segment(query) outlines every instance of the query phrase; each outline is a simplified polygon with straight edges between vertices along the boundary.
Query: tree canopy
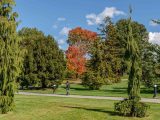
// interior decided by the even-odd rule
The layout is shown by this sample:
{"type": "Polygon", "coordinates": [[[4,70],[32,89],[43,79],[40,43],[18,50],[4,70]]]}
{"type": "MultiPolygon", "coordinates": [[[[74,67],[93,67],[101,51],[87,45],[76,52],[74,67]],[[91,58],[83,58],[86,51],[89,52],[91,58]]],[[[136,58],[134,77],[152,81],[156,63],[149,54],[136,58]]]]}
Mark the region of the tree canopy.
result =
{"type": "Polygon", "coordinates": [[[53,82],[60,81],[62,80],[64,71],[65,69],[65,61],[63,51],[58,48],[58,46],[53,37],[49,36],[45,36],[42,32],[34,28],[23,28],[23,29],[19,31],[19,36],[22,37],[21,47],[22,45],[26,50],[27,48],[27,52],[25,56],[24,62],[24,66],[23,73],[21,77],[21,85],[30,86],[28,85],[36,86],[40,86],[44,88],[47,87],[51,86],[53,82]]]}

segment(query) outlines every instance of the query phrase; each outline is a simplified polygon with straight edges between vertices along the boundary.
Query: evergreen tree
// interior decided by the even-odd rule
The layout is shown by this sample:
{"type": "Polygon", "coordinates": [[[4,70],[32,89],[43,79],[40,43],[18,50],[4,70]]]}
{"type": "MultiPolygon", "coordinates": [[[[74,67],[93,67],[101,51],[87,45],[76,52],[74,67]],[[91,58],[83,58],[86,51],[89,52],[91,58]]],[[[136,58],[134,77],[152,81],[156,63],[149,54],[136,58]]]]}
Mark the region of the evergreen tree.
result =
{"type": "Polygon", "coordinates": [[[0,109],[2,113],[6,113],[9,111],[13,110],[14,104],[14,93],[16,89],[16,79],[19,74],[21,71],[20,67],[21,65],[21,54],[19,45],[19,41],[16,30],[17,26],[16,18],[18,17],[17,13],[13,12],[12,13],[12,8],[15,4],[14,0],[1,0],[0,3],[0,109]]]}
{"type": "Polygon", "coordinates": [[[140,81],[142,76],[142,72],[141,59],[139,47],[136,40],[135,41],[132,34],[131,19],[132,18],[129,18],[128,31],[127,50],[126,48],[126,57],[130,59],[129,60],[131,64],[130,72],[129,74],[128,91],[129,99],[133,99],[138,100],[140,99],[140,81]]]}
{"type": "MultiPolygon", "coordinates": [[[[135,21],[131,21],[132,33],[134,40],[138,42],[137,43],[139,47],[141,55],[142,56],[143,49],[145,49],[145,45],[148,41],[148,39],[149,39],[147,30],[144,25],[139,23],[135,21]]],[[[116,23],[117,32],[118,34],[118,38],[121,42],[120,41],[122,48],[122,55],[126,55],[125,54],[125,49],[127,45],[128,34],[125,33],[128,33],[128,24],[129,24],[127,19],[122,19],[120,20],[116,23]]],[[[122,60],[122,64],[121,69],[122,73],[129,73],[129,68],[130,64],[128,60],[125,59],[125,56],[124,56],[122,60]]]]}
{"type": "Polygon", "coordinates": [[[23,73],[21,77],[21,85],[28,86],[30,85],[44,88],[49,87],[53,84],[51,83],[57,83],[57,84],[62,80],[64,71],[65,69],[65,63],[63,51],[58,48],[58,46],[53,37],[44,35],[43,32],[36,30],[38,29],[32,28],[34,29],[28,28],[23,28],[23,29],[19,31],[19,35],[21,36],[23,40],[21,44],[27,51],[24,61],[24,68],[23,73]]]}
{"type": "MultiPolygon", "coordinates": [[[[127,43],[126,52],[125,56],[127,60],[128,58],[130,62],[130,69],[128,87],[128,93],[129,99],[127,99],[118,103],[115,104],[115,110],[119,112],[120,114],[133,116],[134,117],[144,117],[146,115],[147,105],[139,102],[140,100],[140,83],[142,76],[142,72],[141,57],[141,53],[139,48],[138,43],[134,38],[133,36],[131,22],[131,16],[128,20],[128,36],[127,43]]],[[[130,8],[130,13],[132,13],[132,11],[130,8]]]]}
{"type": "Polygon", "coordinates": [[[122,46],[121,39],[118,39],[118,33],[115,25],[112,23],[110,18],[108,17],[107,16],[104,20],[104,23],[100,25],[100,26],[99,30],[101,31],[100,36],[101,34],[101,38],[105,40],[104,45],[105,43],[104,48],[103,46],[105,56],[103,56],[104,60],[106,63],[106,70],[107,74],[106,75],[107,81],[114,82],[112,83],[117,82],[121,81],[120,80],[120,76],[122,75],[121,67],[122,61],[122,52],[123,54],[122,49],[123,51],[122,46]]]}
{"type": "Polygon", "coordinates": [[[99,89],[104,83],[104,79],[106,78],[106,74],[108,73],[108,71],[106,72],[106,66],[107,64],[104,58],[104,46],[103,42],[99,39],[97,39],[93,44],[93,45],[90,51],[90,59],[89,59],[87,64],[86,67],[87,65],[87,70],[84,74],[82,78],[82,84],[87,87],[88,87],[93,90],[95,89],[99,89]]]}

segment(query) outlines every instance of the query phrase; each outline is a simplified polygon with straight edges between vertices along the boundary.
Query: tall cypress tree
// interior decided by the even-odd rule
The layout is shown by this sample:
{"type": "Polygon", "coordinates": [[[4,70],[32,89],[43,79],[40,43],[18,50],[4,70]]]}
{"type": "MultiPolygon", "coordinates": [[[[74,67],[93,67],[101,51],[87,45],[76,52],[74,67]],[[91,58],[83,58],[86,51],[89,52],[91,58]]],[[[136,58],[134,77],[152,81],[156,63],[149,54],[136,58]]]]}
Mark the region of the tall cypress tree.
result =
{"type": "MultiPolygon", "coordinates": [[[[132,17],[129,17],[128,22],[128,35],[126,51],[126,56],[125,56],[128,61],[129,59],[130,65],[130,69],[128,87],[128,96],[129,98],[125,100],[115,104],[115,110],[119,112],[120,114],[133,116],[134,117],[144,117],[146,115],[147,107],[149,107],[145,104],[138,101],[140,101],[140,81],[142,78],[142,72],[141,55],[140,50],[136,40],[135,41],[132,33],[131,18],[132,17]]],[[[130,7],[130,14],[132,13],[132,9],[130,7]]]]}
{"type": "Polygon", "coordinates": [[[17,33],[16,30],[17,26],[16,17],[18,16],[17,13],[13,12],[12,13],[12,8],[15,4],[14,0],[1,0],[0,3],[0,109],[2,113],[7,113],[7,112],[12,110],[14,106],[14,94],[16,86],[15,81],[20,71],[20,65],[21,61],[20,57],[19,40],[17,37],[17,33]]]}
{"type": "Polygon", "coordinates": [[[127,43],[126,58],[129,58],[129,60],[131,64],[130,72],[129,75],[128,90],[129,99],[133,99],[138,98],[139,100],[140,88],[140,82],[142,74],[141,61],[141,57],[139,48],[137,44],[137,41],[134,40],[132,33],[131,20],[131,16],[128,21],[129,22],[128,25],[128,38],[127,43]]]}

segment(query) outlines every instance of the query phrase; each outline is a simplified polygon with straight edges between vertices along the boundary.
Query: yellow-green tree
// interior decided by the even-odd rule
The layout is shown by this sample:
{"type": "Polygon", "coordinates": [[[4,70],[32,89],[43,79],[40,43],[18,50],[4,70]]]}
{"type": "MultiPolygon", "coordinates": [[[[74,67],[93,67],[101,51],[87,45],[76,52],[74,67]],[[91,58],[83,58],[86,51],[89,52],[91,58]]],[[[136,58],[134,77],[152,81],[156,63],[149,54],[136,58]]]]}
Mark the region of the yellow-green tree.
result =
{"type": "Polygon", "coordinates": [[[15,4],[14,0],[1,0],[0,3],[0,107],[1,113],[6,113],[9,111],[13,110],[14,104],[14,93],[16,89],[16,85],[15,81],[21,70],[20,68],[21,64],[21,53],[19,47],[19,40],[17,36],[16,27],[17,29],[17,24],[16,19],[18,15],[14,12],[12,12],[12,8],[15,4]]]}

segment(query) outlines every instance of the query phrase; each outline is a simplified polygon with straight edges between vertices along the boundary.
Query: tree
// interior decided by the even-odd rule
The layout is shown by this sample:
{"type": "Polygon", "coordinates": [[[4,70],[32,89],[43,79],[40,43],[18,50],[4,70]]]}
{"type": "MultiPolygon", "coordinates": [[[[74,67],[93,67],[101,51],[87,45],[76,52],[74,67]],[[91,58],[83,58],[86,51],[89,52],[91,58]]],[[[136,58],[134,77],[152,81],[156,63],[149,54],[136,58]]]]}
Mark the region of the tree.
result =
{"type": "Polygon", "coordinates": [[[82,45],[82,44],[85,45],[90,45],[88,44],[96,40],[97,38],[97,33],[95,32],[90,31],[85,29],[83,29],[80,27],[76,27],[76,28],[69,31],[68,40],[69,45],[74,45],[72,44],[76,45],[74,44],[79,45],[77,44],[82,45]]]}
{"type": "Polygon", "coordinates": [[[69,46],[67,52],[66,50],[67,62],[67,66],[68,70],[73,71],[75,72],[76,76],[76,77],[86,71],[85,65],[87,60],[86,61],[86,57],[88,54],[91,46],[94,41],[97,40],[97,33],[84,29],[83,29],[79,27],[76,28],[69,31],[68,40],[69,46]]]}
{"type": "Polygon", "coordinates": [[[76,76],[77,79],[79,74],[80,75],[86,70],[85,65],[86,61],[85,54],[83,51],[81,51],[79,46],[71,45],[70,47],[69,45],[67,52],[66,50],[67,65],[68,69],[75,72],[76,76]]]}
{"type": "MultiPolygon", "coordinates": [[[[146,115],[146,111],[148,106],[146,104],[138,102],[140,101],[140,83],[142,76],[142,70],[141,59],[141,55],[140,50],[138,45],[138,41],[135,40],[133,36],[131,22],[131,16],[128,20],[128,35],[126,51],[126,59],[129,59],[131,65],[130,68],[129,78],[128,87],[128,96],[129,98],[120,102],[115,104],[115,110],[121,114],[124,115],[129,115],[135,117],[144,117],[146,115]]],[[[132,12],[131,8],[130,10],[130,14],[132,12]]]]}
{"type": "Polygon", "coordinates": [[[111,82],[115,83],[113,82],[118,82],[120,81],[120,77],[122,74],[121,65],[122,67],[122,60],[123,54],[122,43],[121,39],[118,38],[118,34],[116,26],[112,23],[110,18],[108,17],[106,17],[103,24],[101,24],[99,29],[101,33],[100,34],[101,38],[105,40],[104,44],[106,45],[103,47],[105,56],[103,56],[104,60],[105,61],[107,62],[106,71],[107,71],[106,78],[110,80],[107,80],[111,82]]]}
{"type": "Polygon", "coordinates": [[[19,80],[20,84],[22,87],[22,89],[24,85],[25,86],[28,88],[28,86],[40,86],[41,82],[40,83],[40,79],[38,79],[37,72],[36,73],[37,69],[36,62],[37,64],[37,62],[34,57],[35,57],[34,54],[36,46],[36,41],[37,41],[44,38],[44,36],[43,32],[39,31],[35,28],[31,29],[32,28],[22,28],[18,33],[22,40],[21,43],[21,47],[26,51],[25,53],[23,65],[23,70],[22,74],[18,80],[19,80]]]}
{"type": "Polygon", "coordinates": [[[57,44],[52,36],[46,36],[42,33],[44,32],[39,31],[36,29],[27,28],[23,28],[20,32],[19,30],[19,34],[23,39],[21,45],[24,46],[27,51],[28,51],[25,57],[24,63],[24,67],[23,74],[21,77],[21,85],[29,86],[28,85],[36,86],[44,88],[49,87],[55,82],[60,81],[63,79],[63,76],[65,68],[65,63],[63,51],[59,49],[57,44]]]}
{"type": "Polygon", "coordinates": [[[15,4],[14,0],[1,0],[0,3],[0,109],[2,113],[6,113],[9,111],[13,110],[14,106],[14,95],[16,88],[16,79],[19,74],[21,71],[21,66],[22,58],[19,56],[21,56],[20,47],[19,45],[20,39],[18,38],[16,30],[17,26],[16,18],[18,17],[18,14],[14,12],[12,12],[12,8],[15,4]]]}
{"type": "Polygon", "coordinates": [[[148,43],[148,42],[144,44],[145,48],[143,49],[142,60],[143,61],[142,64],[142,81],[147,87],[151,87],[155,84],[159,84],[158,83],[159,80],[158,80],[160,76],[159,77],[157,69],[159,65],[160,60],[159,62],[160,47],[159,45],[155,45],[151,43],[148,43]]]}
{"type": "MultiPolygon", "coordinates": [[[[144,25],[139,23],[135,21],[131,21],[132,32],[133,38],[139,43],[137,43],[140,49],[141,56],[142,56],[144,48],[145,48],[145,44],[149,42],[148,41],[149,39],[147,30],[144,25]]],[[[116,26],[118,35],[118,39],[122,42],[120,42],[122,47],[122,55],[126,55],[125,54],[125,50],[127,43],[128,35],[125,33],[128,33],[128,24],[129,24],[127,19],[122,19],[118,21],[117,20],[116,26]]],[[[121,69],[123,73],[129,73],[129,68],[128,70],[127,67],[128,65],[128,69],[129,67],[130,66],[128,61],[125,58],[125,56],[123,56],[122,60],[122,64],[121,69]]]]}
{"type": "Polygon", "coordinates": [[[89,89],[95,90],[100,89],[100,87],[104,84],[104,80],[106,77],[106,73],[107,75],[108,71],[106,71],[106,66],[107,64],[104,58],[105,53],[104,52],[104,45],[102,41],[100,40],[102,39],[97,39],[93,44],[91,49],[90,52],[89,56],[90,58],[88,61],[86,67],[87,65],[87,71],[83,74],[82,79],[82,83],[85,87],[89,87],[89,89]]]}
{"type": "MultiPolygon", "coordinates": [[[[160,46],[156,44],[148,43],[150,42],[146,42],[142,45],[144,46],[142,52],[142,62],[143,60],[142,65],[142,80],[145,84],[147,87],[151,87],[155,84],[158,84],[159,82],[159,76],[160,78],[159,74],[160,68],[159,70],[160,66],[159,68],[160,64],[160,46]]],[[[151,20],[157,24],[160,24],[160,21],[158,20],[151,20]]]]}

